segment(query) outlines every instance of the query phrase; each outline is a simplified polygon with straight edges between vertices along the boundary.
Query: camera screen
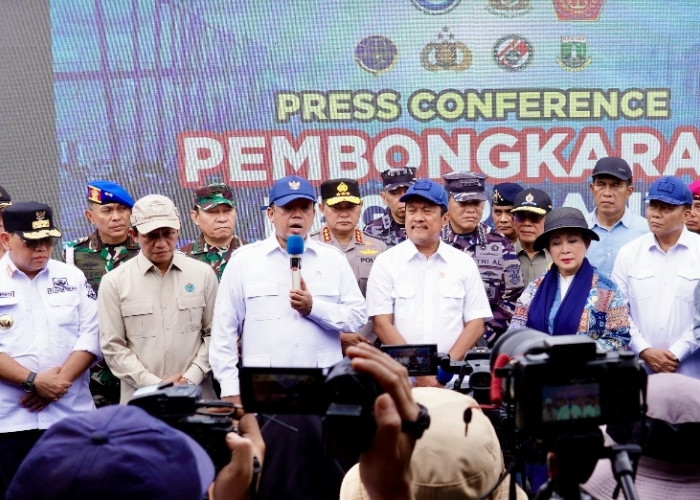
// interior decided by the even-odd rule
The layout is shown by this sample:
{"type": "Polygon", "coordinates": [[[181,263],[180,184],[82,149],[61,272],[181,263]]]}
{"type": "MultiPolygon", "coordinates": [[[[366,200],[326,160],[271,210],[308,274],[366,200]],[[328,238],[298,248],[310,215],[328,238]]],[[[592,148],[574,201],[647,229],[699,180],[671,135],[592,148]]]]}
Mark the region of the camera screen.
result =
{"type": "Polygon", "coordinates": [[[542,388],[542,422],[546,423],[578,420],[583,419],[597,419],[601,416],[600,399],[600,387],[598,383],[586,383],[558,386],[546,386],[542,388]]]}
{"type": "Polygon", "coordinates": [[[382,345],[381,349],[406,368],[411,376],[429,375],[433,375],[437,373],[437,365],[436,360],[437,348],[437,344],[415,344],[411,345],[382,345]]]}
{"type": "Polygon", "coordinates": [[[241,389],[241,397],[244,408],[249,412],[293,414],[320,414],[324,409],[320,407],[323,403],[323,385],[325,377],[322,369],[312,368],[258,368],[242,367],[240,371],[241,389]]]}

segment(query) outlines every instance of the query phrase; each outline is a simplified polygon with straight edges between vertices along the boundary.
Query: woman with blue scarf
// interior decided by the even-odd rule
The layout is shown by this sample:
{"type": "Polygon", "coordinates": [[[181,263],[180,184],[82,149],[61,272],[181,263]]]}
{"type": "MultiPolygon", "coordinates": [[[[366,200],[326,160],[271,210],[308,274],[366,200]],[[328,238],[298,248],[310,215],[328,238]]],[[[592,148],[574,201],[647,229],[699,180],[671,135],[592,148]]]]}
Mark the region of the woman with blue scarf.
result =
{"type": "Polygon", "coordinates": [[[553,210],[546,216],[544,231],[533,243],[536,251],[546,248],[550,253],[554,262],[548,272],[534,280],[527,286],[519,299],[508,331],[525,327],[531,328],[554,335],[581,334],[591,336],[603,350],[621,350],[630,343],[629,321],[626,301],[613,281],[600,273],[589,263],[585,256],[591,240],[599,240],[598,234],[589,229],[584,216],[578,209],[566,207],[553,210]]]}

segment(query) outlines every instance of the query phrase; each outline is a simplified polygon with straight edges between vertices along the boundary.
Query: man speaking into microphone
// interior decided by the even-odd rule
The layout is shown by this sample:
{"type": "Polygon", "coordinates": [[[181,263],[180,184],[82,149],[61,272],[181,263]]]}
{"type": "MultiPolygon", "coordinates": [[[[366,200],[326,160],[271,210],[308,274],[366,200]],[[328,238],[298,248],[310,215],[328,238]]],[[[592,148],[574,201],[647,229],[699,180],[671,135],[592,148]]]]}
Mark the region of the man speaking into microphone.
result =
{"type": "MultiPolygon", "coordinates": [[[[222,399],[236,403],[240,402],[237,339],[241,337],[243,366],[270,367],[330,367],[342,359],[340,331],[358,331],[367,321],[366,306],[352,270],[344,255],[337,249],[307,237],[314,219],[316,199],[314,189],[308,180],[297,176],[287,176],[276,181],[271,189],[266,214],[275,230],[267,239],[240,247],[232,256],[222,276],[216,301],[210,348],[210,361],[215,376],[220,383],[222,399]],[[292,276],[299,273],[299,285],[294,287],[292,276]]],[[[268,478],[286,484],[276,484],[268,489],[264,472],[260,493],[271,498],[313,498],[299,493],[307,488],[319,491],[312,478],[329,479],[333,474],[333,464],[319,463],[321,457],[309,453],[307,446],[300,450],[302,429],[320,438],[320,422],[301,421],[299,416],[279,415],[267,428],[277,429],[271,434],[264,434],[267,448],[264,469],[286,468],[277,472],[278,478],[268,478]],[[278,423],[285,418],[297,418],[292,425],[301,431],[293,434],[278,423]],[[279,464],[275,464],[275,450],[279,446],[281,452],[279,464]],[[321,467],[320,471],[306,470],[308,467],[321,467]],[[292,474],[293,469],[302,469],[299,474],[292,474]]],[[[341,473],[333,487],[340,487],[341,473]]],[[[304,444],[308,445],[309,439],[304,435],[304,444]]]]}

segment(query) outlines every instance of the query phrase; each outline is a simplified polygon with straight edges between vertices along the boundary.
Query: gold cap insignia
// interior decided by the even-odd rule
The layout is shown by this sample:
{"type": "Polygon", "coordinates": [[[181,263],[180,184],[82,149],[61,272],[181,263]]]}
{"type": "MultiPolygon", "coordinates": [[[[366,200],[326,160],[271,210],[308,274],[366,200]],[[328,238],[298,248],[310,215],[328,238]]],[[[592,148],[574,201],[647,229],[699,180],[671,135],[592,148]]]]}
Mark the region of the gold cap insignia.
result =
{"type": "Polygon", "coordinates": [[[343,182],[340,182],[337,187],[337,191],[339,196],[345,195],[348,191],[349,189],[347,185],[343,182]]]}
{"type": "Polygon", "coordinates": [[[50,221],[45,219],[46,215],[46,211],[36,211],[35,216],[36,220],[32,222],[32,229],[50,228],[50,221]]]}

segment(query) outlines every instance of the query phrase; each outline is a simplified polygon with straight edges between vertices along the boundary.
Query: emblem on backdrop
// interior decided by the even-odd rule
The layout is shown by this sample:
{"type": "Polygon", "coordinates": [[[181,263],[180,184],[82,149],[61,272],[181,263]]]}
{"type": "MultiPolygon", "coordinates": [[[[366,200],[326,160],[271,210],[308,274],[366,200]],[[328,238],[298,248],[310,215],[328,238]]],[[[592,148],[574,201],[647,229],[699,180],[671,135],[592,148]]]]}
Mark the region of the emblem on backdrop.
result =
{"type": "Polygon", "coordinates": [[[563,36],[561,40],[560,55],[557,59],[557,63],[564,69],[568,71],[575,72],[581,71],[590,65],[592,59],[588,53],[587,40],[586,36],[563,36]]]}
{"type": "Polygon", "coordinates": [[[396,63],[398,58],[398,51],[396,45],[387,37],[379,35],[373,35],[365,38],[360,41],[355,48],[354,55],[356,61],[362,69],[376,76],[391,70],[396,63]]]}
{"type": "Polygon", "coordinates": [[[488,12],[495,15],[509,18],[522,16],[529,12],[532,8],[530,0],[489,0],[487,7],[488,12]]]}
{"type": "Polygon", "coordinates": [[[414,6],[426,14],[435,14],[439,15],[449,12],[459,4],[461,0],[411,0],[414,6]]]}
{"type": "Polygon", "coordinates": [[[533,50],[529,41],[520,35],[511,34],[500,38],[496,42],[493,47],[493,55],[500,67],[510,71],[520,71],[530,64],[533,57],[533,50]]]}
{"type": "Polygon", "coordinates": [[[559,21],[597,21],[602,10],[605,0],[552,0],[557,17],[559,21]]]}
{"type": "Polygon", "coordinates": [[[456,40],[454,34],[451,33],[448,27],[444,27],[441,32],[437,35],[437,42],[431,42],[425,45],[421,52],[421,64],[429,71],[441,71],[446,70],[458,72],[468,69],[472,63],[472,56],[471,52],[464,43],[456,40]]]}

